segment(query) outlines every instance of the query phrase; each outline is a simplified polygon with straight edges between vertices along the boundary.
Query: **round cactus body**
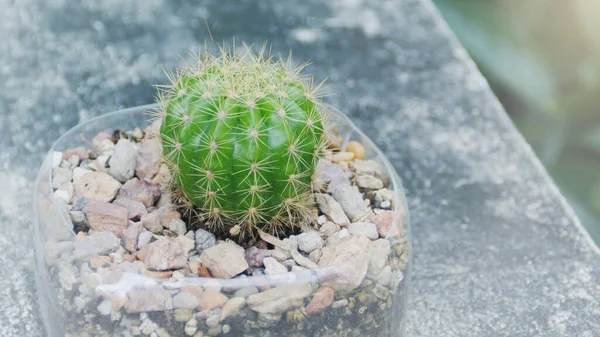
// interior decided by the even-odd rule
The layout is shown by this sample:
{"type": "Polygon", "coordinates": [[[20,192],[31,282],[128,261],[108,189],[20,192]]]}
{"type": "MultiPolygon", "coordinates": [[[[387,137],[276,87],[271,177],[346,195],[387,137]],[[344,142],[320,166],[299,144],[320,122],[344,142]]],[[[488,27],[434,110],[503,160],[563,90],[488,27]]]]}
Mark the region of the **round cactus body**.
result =
{"type": "Polygon", "coordinates": [[[207,225],[226,229],[239,224],[242,230],[262,229],[275,233],[298,222],[312,202],[311,178],[326,142],[322,109],[309,78],[299,75],[299,68],[292,68],[288,62],[278,61],[251,53],[248,48],[244,54],[224,52],[217,56],[205,53],[199,60],[198,65],[185,68],[174,78],[163,99],[162,122],[160,130],[164,160],[169,167],[173,182],[184,197],[196,210],[207,225]]]}

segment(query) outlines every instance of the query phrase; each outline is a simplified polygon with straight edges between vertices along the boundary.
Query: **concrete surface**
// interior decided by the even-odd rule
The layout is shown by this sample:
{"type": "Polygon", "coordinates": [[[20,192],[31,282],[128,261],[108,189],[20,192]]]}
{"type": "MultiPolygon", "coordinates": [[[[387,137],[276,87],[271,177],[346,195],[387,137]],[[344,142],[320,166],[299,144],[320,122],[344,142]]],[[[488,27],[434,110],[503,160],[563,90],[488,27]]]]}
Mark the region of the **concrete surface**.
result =
{"type": "Polygon", "coordinates": [[[28,0],[0,2],[0,181],[0,337],[43,336],[43,328],[38,315],[33,279],[31,189],[36,171],[52,141],[81,120],[110,111],[152,102],[154,91],[151,84],[166,82],[160,66],[168,69],[180,63],[180,57],[209,38],[204,19],[209,23],[215,41],[271,42],[273,51],[285,54],[293,47],[295,60],[314,62],[308,69],[320,80],[328,76],[332,95],[328,101],[347,113],[386,151],[405,183],[412,213],[414,238],[413,297],[409,305],[408,331],[410,336],[592,336],[600,331],[600,254],[523,139],[515,130],[487,84],[428,0],[378,1],[347,0],[290,2],[273,0],[263,1],[208,0],[197,3],[161,0],[104,1],[28,0]]]}

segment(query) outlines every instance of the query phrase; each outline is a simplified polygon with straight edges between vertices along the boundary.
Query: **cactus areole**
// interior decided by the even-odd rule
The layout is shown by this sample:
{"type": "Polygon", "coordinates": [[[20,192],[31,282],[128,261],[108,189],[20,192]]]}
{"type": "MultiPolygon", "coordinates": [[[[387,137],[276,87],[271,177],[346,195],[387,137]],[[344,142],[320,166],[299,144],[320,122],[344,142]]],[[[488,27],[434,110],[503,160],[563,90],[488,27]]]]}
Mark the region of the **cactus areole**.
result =
{"type": "Polygon", "coordinates": [[[263,56],[265,51],[255,54],[247,47],[244,53],[222,49],[218,56],[206,53],[197,58],[197,65],[186,67],[171,78],[172,82],[162,94],[160,137],[163,145],[163,159],[169,168],[174,186],[182,200],[195,210],[204,225],[212,229],[224,231],[238,224],[244,233],[262,230],[275,233],[284,231],[301,223],[313,203],[311,181],[318,160],[327,144],[322,109],[311,78],[299,73],[302,67],[293,67],[290,62],[263,56]]]}

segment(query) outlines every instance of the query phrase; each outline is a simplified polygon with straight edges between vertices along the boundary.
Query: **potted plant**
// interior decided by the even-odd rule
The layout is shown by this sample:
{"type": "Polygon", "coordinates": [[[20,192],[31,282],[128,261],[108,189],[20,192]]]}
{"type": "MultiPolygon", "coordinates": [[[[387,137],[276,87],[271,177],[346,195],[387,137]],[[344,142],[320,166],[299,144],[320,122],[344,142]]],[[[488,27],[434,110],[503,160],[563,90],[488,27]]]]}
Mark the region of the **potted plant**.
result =
{"type": "Polygon", "coordinates": [[[50,336],[336,336],[403,336],[410,250],[410,236],[404,195],[399,178],[381,151],[340,112],[322,103],[311,78],[289,63],[246,48],[241,51],[221,49],[219,54],[204,53],[193,64],[170,76],[172,83],[159,89],[159,104],[118,111],[84,122],[65,134],[52,147],[42,167],[36,185],[37,286],[45,324],[50,336]]]}

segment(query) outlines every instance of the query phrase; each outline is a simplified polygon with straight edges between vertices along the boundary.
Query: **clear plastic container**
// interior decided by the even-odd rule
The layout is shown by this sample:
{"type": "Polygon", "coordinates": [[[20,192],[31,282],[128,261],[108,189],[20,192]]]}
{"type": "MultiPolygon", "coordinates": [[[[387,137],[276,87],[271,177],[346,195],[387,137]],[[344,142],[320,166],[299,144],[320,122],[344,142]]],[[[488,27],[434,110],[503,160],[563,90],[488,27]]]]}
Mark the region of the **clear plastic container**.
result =
{"type": "Polygon", "coordinates": [[[85,140],[91,140],[99,131],[132,130],[137,127],[144,128],[149,124],[148,112],[154,105],[147,105],[109,113],[77,125],[54,143],[40,169],[34,194],[35,214],[36,281],[42,316],[49,336],[210,336],[404,336],[406,311],[411,261],[411,240],[408,212],[404,192],[398,175],[378,147],[343,114],[332,109],[329,117],[337,126],[338,133],[348,139],[360,141],[366,148],[366,158],[376,161],[389,181],[388,189],[393,191],[393,218],[390,233],[397,229],[398,236],[381,239],[389,242],[389,251],[383,269],[374,262],[375,245],[371,245],[343,262],[322,268],[267,276],[263,275],[229,279],[203,278],[195,275],[182,278],[156,279],[131,271],[121,271],[107,278],[110,267],[95,269],[90,267],[90,259],[74,257],[74,246],[78,244],[66,203],[55,198],[52,183],[53,168],[59,161],[54,152],[77,147],[88,147],[85,140]],[[221,302],[217,308],[208,310],[174,308],[173,299],[184,287],[213,296],[199,297],[198,301],[206,300],[221,302]],[[334,302],[330,300],[325,287],[334,290],[334,302]],[[134,301],[148,302],[134,308],[130,304],[134,301]],[[314,308],[320,304],[326,307],[315,313],[314,308]]]}

